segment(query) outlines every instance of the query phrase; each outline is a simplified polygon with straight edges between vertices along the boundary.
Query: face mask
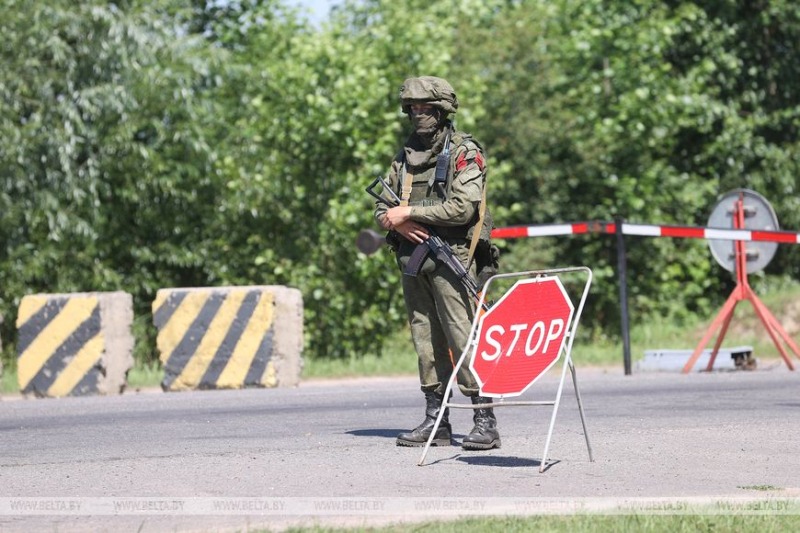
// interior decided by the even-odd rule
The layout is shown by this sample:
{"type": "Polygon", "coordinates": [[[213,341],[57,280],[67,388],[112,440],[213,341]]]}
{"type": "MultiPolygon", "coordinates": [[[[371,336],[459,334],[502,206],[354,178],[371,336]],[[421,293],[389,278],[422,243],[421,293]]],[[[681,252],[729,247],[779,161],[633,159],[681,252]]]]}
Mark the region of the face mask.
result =
{"type": "Polygon", "coordinates": [[[430,135],[436,131],[439,120],[438,114],[435,110],[432,114],[425,114],[411,115],[411,121],[416,132],[418,134],[422,136],[430,135]]]}

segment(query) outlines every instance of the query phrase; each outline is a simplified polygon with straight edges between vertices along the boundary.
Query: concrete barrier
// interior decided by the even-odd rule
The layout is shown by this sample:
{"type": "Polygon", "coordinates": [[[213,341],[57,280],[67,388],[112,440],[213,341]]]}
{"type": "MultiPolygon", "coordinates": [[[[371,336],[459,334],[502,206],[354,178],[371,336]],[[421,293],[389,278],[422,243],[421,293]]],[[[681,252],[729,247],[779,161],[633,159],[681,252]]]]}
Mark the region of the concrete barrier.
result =
{"type": "MultiPolygon", "coordinates": [[[[664,349],[646,350],[644,359],[636,363],[636,371],[666,371],[681,372],[683,368],[693,353],[694,349],[664,349]]],[[[752,357],[753,346],[738,346],[731,348],[720,348],[715,359],[714,370],[751,370],[757,368],[757,360],[752,357]]],[[[705,372],[713,350],[709,348],[702,351],[694,367],[694,372],[705,372]]]]}
{"type": "Polygon", "coordinates": [[[131,331],[133,312],[131,295],[123,292],[93,292],[95,293],[39,294],[24,296],[20,304],[16,324],[18,335],[17,350],[18,354],[17,369],[19,387],[22,394],[40,397],[57,397],[121,393],[127,383],[127,373],[133,364],[132,352],[134,341],[131,331]]]}
{"type": "Polygon", "coordinates": [[[303,328],[303,305],[300,290],[279,286],[244,286],[211,288],[168,288],[159,290],[152,306],[154,324],[158,330],[157,343],[160,359],[164,367],[164,376],[161,386],[165,391],[293,386],[299,383],[302,368],[303,328]]]}

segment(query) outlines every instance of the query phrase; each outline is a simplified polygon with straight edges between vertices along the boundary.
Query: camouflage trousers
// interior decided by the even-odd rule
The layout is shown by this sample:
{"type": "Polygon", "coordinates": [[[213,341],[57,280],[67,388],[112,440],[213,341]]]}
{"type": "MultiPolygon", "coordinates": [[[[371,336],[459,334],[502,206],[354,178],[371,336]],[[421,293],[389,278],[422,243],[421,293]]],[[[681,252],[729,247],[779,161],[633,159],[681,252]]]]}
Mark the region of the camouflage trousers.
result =
{"type": "MultiPolygon", "coordinates": [[[[404,297],[413,343],[417,354],[421,389],[425,392],[444,393],[446,385],[452,374],[454,366],[468,342],[469,333],[475,312],[475,302],[454,273],[445,265],[430,255],[417,276],[402,275],[402,282],[404,297]]],[[[462,393],[467,396],[478,396],[478,385],[469,369],[469,356],[457,372],[457,382],[462,393]]],[[[465,266],[469,249],[464,245],[453,245],[452,249],[465,266]]],[[[475,268],[473,263],[470,273],[474,278],[475,268]]],[[[402,266],[403,258],[398,256],[398,263],[402,266]]]]}

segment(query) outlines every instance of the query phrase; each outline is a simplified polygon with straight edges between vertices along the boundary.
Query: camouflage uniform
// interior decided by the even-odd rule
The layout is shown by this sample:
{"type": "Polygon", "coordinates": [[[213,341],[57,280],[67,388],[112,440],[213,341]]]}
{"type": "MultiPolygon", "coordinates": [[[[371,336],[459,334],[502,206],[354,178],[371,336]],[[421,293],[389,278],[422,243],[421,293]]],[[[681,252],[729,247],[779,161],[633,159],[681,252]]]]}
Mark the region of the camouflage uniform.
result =
{"type": "MultiPolygon", "coordinates": [[[[412,132],[393,161],[386,183],[411,206],[410,219],[431,228],[448,243],[466,268],[468,261],[470,240],[479,221],[478,208],[482,200],[486,176],[485,160],[480,145],[465,133],[454,131],[447,115],[456,111],[458,102],[452,87],[443,79],[431,77],[407,79],[400,91],[403,110],[411,117],[410,106],[416,102],[435,106],[438,116],[436,129],[429,133],[412,132]],[[448,178],[444,187],[434,186],[437,157],[445,148],[447,142],[450,148],[448,178]],[[404,195],[402,189],[410,183],[411,187],[404,195]]],[[[417,353],[421,388],[427,399],[426,420],[420,427],[410,433],[401,434],[398,438],[399,445],[419,445],[426,441],[442,401],[445,387],[453,371],[453,365],[466,346],[475,310],[475,302],[454,273],[430,253],[417,276],[402,275],[403,292],[414,345],[417,353]]],[[[477,403],[489,403],[490,399],[478,397],[478,387],[466,360],[456,375],[461,392],[477,403]]],[[[397,235],[395,247],[398,266],[403,269],[417,245],[397,235]]],[[[434,443],[449,444],[450,438],[449,422],[445,416],[434,443]]],[[[487,445],[465,446],[482,449],[499,446],[499,437],[495,429],[487,445]]],[[[379,223],[388,209],[384,204],[376,203],[375,218],[379,223]]],[[[474,264],[470,264],[470,273],[474,280],[476,275],[474,264]]],[[[494,421],[492,409],[482,409],[489,414],[494,421]]]]}

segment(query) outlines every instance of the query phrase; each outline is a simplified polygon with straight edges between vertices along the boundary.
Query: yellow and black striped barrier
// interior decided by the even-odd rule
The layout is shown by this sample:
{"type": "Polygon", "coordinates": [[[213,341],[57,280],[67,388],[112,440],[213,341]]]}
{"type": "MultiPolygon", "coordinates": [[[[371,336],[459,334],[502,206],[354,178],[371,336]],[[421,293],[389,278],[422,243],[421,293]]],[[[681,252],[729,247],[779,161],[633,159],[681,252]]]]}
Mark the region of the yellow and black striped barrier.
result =
{"type": "Polygon", "coordinates": [[[225,389],[229,388],[290,386],[298,384],[302,363],[302,299],[299,290],[278,286],[236,287],[176,289],[160,289],[152,306],[154,324],[158,330],[157,345],[164,368],[163,389],[169,391],[200,389],[225,389]]]}
{"type": "Polygon", "coordinates": [[[17,369],[20,391],[26,395],[31,394],[41,397],[55,397],[118,393],[125,388],[127,372],[133,364],[132,356],[133,338],[130,332],[132,317],[132,298],[127,292],[105,293],[41,294],[25,296],[20,303],[16,324],[18,332],[17,350],[18,354],[17,369]]]}

